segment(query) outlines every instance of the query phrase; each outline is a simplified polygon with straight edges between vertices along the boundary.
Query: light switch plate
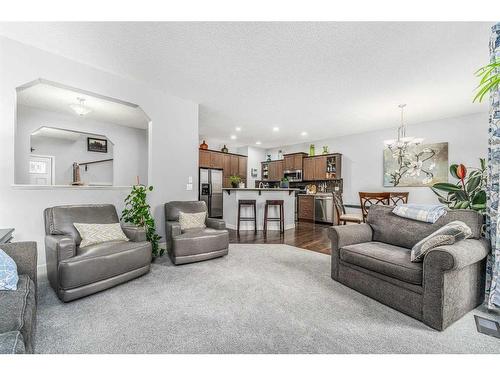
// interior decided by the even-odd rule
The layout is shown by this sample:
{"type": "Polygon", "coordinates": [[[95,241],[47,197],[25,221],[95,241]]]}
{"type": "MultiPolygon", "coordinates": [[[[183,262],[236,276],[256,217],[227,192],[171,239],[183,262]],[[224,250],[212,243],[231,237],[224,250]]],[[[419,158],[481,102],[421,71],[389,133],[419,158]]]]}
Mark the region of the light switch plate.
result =
{"type": "Polygon", "coordinates": [[[191,191],[193,190],[193,185],[192,183],[188,183],[186,186],[186,190],[191,191]]]}

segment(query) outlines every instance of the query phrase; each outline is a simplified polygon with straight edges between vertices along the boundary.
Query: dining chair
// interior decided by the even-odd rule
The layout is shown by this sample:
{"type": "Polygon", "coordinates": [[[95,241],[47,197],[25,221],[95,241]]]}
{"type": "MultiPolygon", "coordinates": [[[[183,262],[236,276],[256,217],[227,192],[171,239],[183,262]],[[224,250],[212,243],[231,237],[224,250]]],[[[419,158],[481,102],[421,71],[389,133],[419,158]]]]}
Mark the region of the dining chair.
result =
{"type": "Polygon", "coordinates": [[[390,203],[393,205],[404,204],[408,203],[408,200],[409,192],[390,192],[390,203]]]}
{"type": "Polygon", "coordinates": [[[336,213],[338,220],[339,224],[345,225],[349,222],[357,223],[358,224],[363,222],[363,217],[361,214],[351,213],[346,213],[345,206],[343,202],[342,195],[340,194],[334,193],[334,202],[336,213]]]}
{"type": "Polygon", "coordinates": [[[390,205],[390,192],[359,192],[360,202],[363,218],[363,222],[366,222],[366,218],[368,214],[368,210],[372,204],[390,205]]]}

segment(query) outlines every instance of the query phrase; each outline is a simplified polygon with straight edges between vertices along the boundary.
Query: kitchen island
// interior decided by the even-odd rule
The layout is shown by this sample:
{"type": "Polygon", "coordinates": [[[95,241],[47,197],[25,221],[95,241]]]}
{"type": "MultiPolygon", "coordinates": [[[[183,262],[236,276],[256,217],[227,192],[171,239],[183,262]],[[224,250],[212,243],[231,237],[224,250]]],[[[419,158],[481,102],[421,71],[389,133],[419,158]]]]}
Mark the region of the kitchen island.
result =
{"type": "MultiPolygon", "coordinates": [[[[223,218],[226,223],[226,227],[230,229],[237,229],[238,205],[238,200],[256,200],[257,220],[257,229],[262,231],[264,223],[264,212],[266,200],[284,200],[284,218],[285,230],[295,228],[295,209],[296,199],[295,194],[298,189],[286,188],[223,188],[223,218]]],[[[251,207],[241,207],[241,217],[253,217],[253,211],[251,207]]],[[[242,221],[240,224],[240,230],[253,230],[253,222],[249,221],[242,221]]],[[[279,208],[276,206],[271,206],[268,214],[270,218],[279,216],[279,208]]],[[[268,230],[279,230],[279,222],[268,222],[268,230]]]]}

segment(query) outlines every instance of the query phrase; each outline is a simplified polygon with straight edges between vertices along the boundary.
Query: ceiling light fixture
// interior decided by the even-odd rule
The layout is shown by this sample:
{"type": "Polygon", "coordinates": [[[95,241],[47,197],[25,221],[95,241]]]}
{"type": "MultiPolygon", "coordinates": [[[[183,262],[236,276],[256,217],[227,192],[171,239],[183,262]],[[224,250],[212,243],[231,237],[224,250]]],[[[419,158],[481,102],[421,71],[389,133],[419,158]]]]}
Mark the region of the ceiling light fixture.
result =
{"type": "Polygon", "coordinates": [[[301,136],[307,136],[308,133],[304,131],[302,133],[301,131],[301,136]]]}
{"type": "Polygon", "coordinates": [[[390,150],[394,152],[398,150],[405,150],[409,146],[417,145],[423,142],[423,138],[419,138],[411,137],[406,136],[406,125],[404,122],[404,109],[406,106],[406,104],[401,104],[397,107],[399,107],[401,111],[401,123],[397,130],[397,138],[390,140],[385,140],[384,143],[390,150]]]}
{"type": "Polygon", "coordinates": [[[256,141],[256,145],[261,145],[261,141],[256,141]]]}
{"type": "Polygon", "coordinates": [[[241,131],[241,127],[237,127],[234,129],[238,132],[241,131]]]}
{"type": "Polygon", "coordinates": [[[272,131],[273,129],[273,132],[278,132],[279,131],[279,127],[273,127],[272,131]]]}
{"type": "Polygon", "coordinates": [[[236,135],[232,135],[229,137],[233,140],[235,140],[237,138],[236,135]]]}
{"type": "Polygon", "coordinates": [[[92,111],[92,110],[85,106],[85,99],[80,97],[77,97],[78,104],[71,104],[69,105],[72,110],[78,115],[80,116],[84,116],[92,111]]]}

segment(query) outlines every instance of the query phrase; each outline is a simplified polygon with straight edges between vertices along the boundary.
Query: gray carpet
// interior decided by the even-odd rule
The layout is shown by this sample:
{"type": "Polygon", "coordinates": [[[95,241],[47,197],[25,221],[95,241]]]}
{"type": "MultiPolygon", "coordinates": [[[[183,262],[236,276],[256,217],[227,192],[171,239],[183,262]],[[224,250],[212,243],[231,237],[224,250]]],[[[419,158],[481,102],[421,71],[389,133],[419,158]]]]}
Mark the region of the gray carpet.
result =
{"type": "Polygon", "coordinates": [[[333,281],[330,277],[329,256],[284,245],[231,245],[228,257],[187,265],[173,266],[168,259],[153,265],[150,274],[125,284],[83,299],[65,304],[59,301],[47,283],[42,283],[40,289],[36,351],[40,353],[500,353],[500,340],[476,332],[472,312],[443,332],[437,332],[417,321],[333,281]]]}

